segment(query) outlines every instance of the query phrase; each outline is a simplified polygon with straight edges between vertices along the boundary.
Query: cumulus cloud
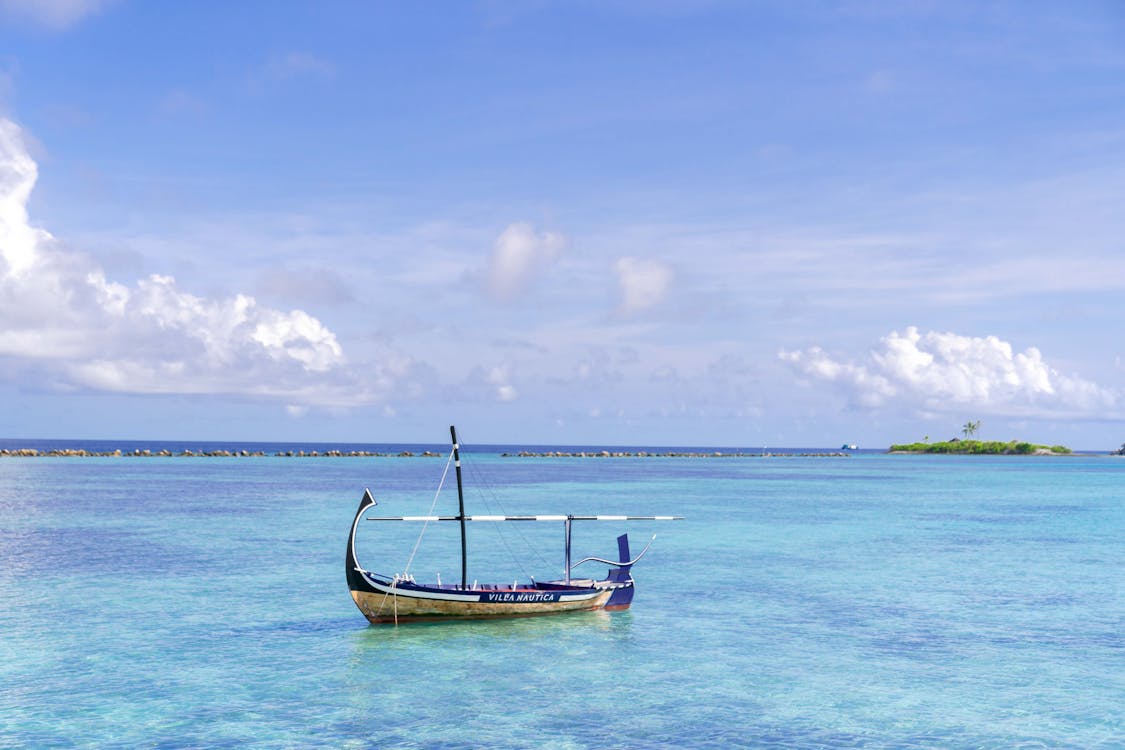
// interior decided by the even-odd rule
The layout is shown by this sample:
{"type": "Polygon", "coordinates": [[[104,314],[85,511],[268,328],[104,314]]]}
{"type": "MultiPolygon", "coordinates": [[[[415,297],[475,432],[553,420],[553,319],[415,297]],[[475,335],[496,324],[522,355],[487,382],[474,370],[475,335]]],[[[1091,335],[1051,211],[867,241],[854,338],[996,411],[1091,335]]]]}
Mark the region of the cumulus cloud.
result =
{"type": "Polygon", "coordinates": [[[282,311],[259,305],[253,297],[241,294],[225,299],[207,299],[179,289],[173,277],[153,274],[130,286],[107,279],[104,271],[84,255],[63,248],[50,233],[29,223],[26,205],[37,178],[37,166],[28,153],[19,126],[0,119],[0,358],[42,366],[59,385],[135,393],[229,393],[275,398],[293,404],[354,405],[372,400],[380,386],[388,386],[410,363],[393,359],[365,374],[362,382],[348,370],[342,349],[333,332],[303,310],[282,311]]]}
{"type": "Polygon", "coordinates": [[[487,376],[487,382],[494,387],[494,393],[496,400],[504,402],[515,401],[518,397],[518,392],[514,386],[510,383],[511,378],[509,368],[505,365],[492,367],[487,376]]]}
{"type": "Polygon", "coordinates": [[[18,275],[25,273],[35,258],[35,249],[38,244],[51,239],[49,234],[28,224],[26,205],[37,177],[37,166],[26,150],[18,126],[8,120],[0,120],[0,253],[9,274],[18,275]]]}
{"type": "Polygon", "coordinates": [[[563,234],[547,231],[538,232],[528,223],[515,223],[508,226],[500,235],[495,242],[488,269],[488,289],[491,296],[498,301],[509,302],[526,292],[536,276],[546,270],[565,249],[567,242],[563,234]]]}
{"type": "Polygon", "coordinates": [[[673,278],[671,269],[659,261],[628,257],[621,257],[615,264],[614,269],[618,278],[620,294],[619,312],[626,315],[634,314],[653,307],[662,302],[666,296],[673,278]]]}
{"type": "Polygon", "coordinates": [[[511,368],[506,362],[489,367],[478,366],[471,371],[464,382],[465,392],[469,394],[474,398],[482,401],[511,402],[519,399],[519,392],[512,383],[511,368]]]}
{"type": "Polygon", "coordinates": [[[1011,344],[994,336],[972,337],[931,331],[922,334],[913,326],[900,333],[893,331],[861,362],[839,361],[817,346],[801,351],[780,351],[779,357],[807,377],[840,385],[856,403],[871,409],[904,402],[926,412],[962,411],[969,407],[982,413],[1028,417],[1076,416],[1099,417],[1116,410],[1122,396],[1118,393],[1083,379],[1062,374],[1047,363],[1039,350],[1033,347],[1015,353],[1011,344]]]}

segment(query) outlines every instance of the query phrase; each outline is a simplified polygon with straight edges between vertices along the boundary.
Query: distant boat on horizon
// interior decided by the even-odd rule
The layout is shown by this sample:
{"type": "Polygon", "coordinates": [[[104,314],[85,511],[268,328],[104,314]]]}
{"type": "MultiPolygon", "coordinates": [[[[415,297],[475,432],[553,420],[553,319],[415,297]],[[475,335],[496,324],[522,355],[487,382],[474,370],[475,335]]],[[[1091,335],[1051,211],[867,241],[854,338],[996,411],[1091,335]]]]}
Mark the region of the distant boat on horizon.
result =
{"type": "Polygon", "coordinates": [[[841,446],[841,450],[857,450],[857,445],[853,443],[846,443],[841,446]]]}

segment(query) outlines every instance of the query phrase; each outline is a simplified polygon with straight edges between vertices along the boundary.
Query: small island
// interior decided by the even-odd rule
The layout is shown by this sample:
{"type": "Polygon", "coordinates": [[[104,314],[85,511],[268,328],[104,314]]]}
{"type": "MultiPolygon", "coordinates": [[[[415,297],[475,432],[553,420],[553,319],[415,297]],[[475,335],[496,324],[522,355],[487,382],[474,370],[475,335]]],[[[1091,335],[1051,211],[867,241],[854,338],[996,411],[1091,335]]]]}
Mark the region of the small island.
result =
{"type": "Polygon", "coordinates": [[[986,441],[954,438],[948,441],[936,442],[918,442],[907,444],[892,444],[889,449],[890,453],[910,453],[996,455],[1067,455],[1072,453],[1070,448],[1060,445],[1048,446],[1019,441],[986,441]]]}

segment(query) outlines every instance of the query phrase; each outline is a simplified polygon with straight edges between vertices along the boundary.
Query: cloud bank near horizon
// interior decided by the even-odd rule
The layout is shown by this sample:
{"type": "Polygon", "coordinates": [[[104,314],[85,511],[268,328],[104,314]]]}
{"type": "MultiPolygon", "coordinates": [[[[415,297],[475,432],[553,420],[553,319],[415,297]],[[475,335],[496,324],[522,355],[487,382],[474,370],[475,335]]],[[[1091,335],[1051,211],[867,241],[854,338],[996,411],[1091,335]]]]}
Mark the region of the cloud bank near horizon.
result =
{"type": "Polygon", "coordinates": [[[1022,418],[1100,418],[1117,413],[1122,396],[1115,391],[1078,377],[1065,375],[1049,365],[1036,347],[1015,353],[1011,344],[994,336],[974,337],[935,331],[921,333],[913,325],[902,332],[892,331],[860,363],[836,359],[818,346],[799,351],[780,350],[779,358],[805,377],[838,385],[856,406],[876,410],[894,405],[906,406],[922,413],[938,414],[971,411],[989,415],[1022,418]]]}
{"type": "Polygon", "coordinates": [[[207,299],[179,289],[173,276],[153,274],[129,286],[107,279],[104,270],[86,256],[66,248],[46,230],[31,225],[26,208],[38,175],[37,165],[28,152],[20,126],[0,118],[0,340],[0,357],[39,368],[53,387],[136,393],[233,394],[266,398],[291,404],[343,407],[370,403],[411,365],[404,357],[367,370],[363,384],[351,370],[334,332],[303,310],[282,311],[259,305],[253,297],[241,293],[226,299],[207,299]]]}

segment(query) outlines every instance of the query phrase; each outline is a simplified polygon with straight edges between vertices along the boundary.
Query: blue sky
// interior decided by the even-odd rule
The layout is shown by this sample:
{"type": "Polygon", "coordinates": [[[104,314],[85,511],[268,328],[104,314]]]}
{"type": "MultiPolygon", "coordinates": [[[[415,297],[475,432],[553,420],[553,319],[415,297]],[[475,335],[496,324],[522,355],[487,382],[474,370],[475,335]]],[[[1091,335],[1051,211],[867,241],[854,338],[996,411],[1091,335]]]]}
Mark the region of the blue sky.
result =
{"type": "Polygon", "coordinates": [[[982,436],[1111,449],[1125,440],[1125,338],[1120,334],[1125,286],[1125,15],[1118,3],[554,3],[143,3],[124,0],[0,1],[0,437],[439,441],[451,421],[473,442],[861,446],[956,435],[967,420],[982,420],[982,436]]]}

